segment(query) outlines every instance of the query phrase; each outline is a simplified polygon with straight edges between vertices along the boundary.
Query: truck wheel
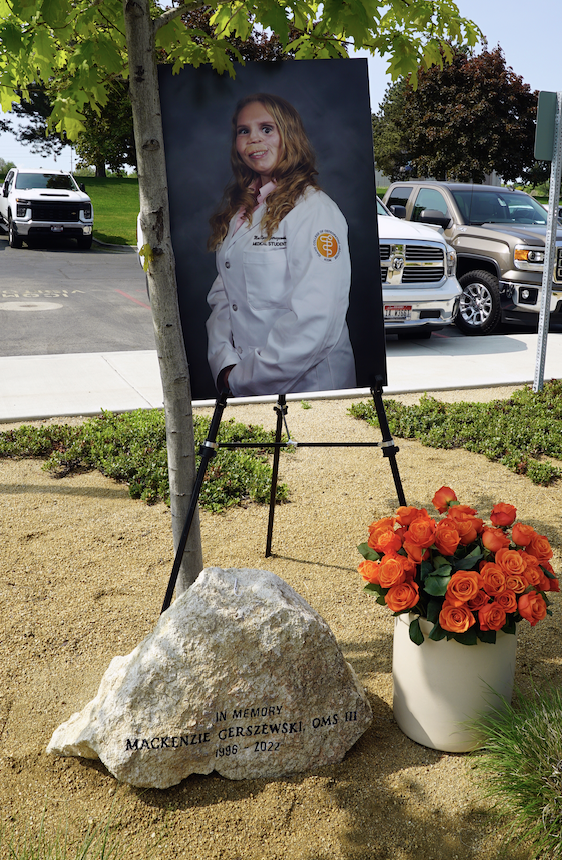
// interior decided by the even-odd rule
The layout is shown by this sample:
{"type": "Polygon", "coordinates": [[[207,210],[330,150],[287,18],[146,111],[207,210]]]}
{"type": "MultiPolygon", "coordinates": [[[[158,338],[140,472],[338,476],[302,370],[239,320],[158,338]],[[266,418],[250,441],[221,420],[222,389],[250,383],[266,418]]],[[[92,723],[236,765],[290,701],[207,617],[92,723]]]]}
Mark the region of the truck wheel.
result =
{"type": "Polygon", "coordinates": [[[459,283],[463,291],[460,300],[458,312],[455,321],[456,326],[464,333],[470,335],[488,334],[496,330],[501,320],[500,296],[498,279],[488,271],[478,270],[466,274],[459,278],[459,283]]]}
{"type": "Polygon", "coordinates": [[[20,249],[22,248],[23,240],[17,234],[15,230],[11,216],[9,216],[8,224],[9,244],[10,248],[20,249]]]}
{"type": "Polygon", "coordinates": [[[92,235],[83,237],[77,239],[77,244],[79,249],[83,249],[87,250],[91,248],[92,244],[92,235]]]}

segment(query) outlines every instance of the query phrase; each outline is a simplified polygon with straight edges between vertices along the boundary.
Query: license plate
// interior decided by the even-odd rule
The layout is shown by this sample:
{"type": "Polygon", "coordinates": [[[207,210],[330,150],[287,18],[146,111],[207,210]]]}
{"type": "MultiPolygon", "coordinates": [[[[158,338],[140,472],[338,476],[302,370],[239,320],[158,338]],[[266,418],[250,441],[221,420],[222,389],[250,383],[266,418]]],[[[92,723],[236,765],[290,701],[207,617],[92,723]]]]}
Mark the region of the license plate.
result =
{"type": "Polygon", "coordinates": [[[384,320],[409,320],[411,317],[412,306],[396,305],[384,305],[384,320]]]}
{"type": "Polygon", "coordinates": [[[51,231],[54,232],[63,232],[63,225],[51,225],[51,231]]]}

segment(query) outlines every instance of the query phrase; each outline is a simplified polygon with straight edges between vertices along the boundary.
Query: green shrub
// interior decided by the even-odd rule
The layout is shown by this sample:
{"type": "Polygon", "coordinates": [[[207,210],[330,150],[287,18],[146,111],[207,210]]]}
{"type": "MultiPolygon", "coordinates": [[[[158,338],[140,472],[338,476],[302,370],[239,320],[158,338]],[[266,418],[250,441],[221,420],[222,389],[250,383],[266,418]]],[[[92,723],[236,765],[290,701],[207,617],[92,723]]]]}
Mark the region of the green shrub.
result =
{"type": "MultiPolygon", "coordinates": [[[[164,416],[162,410],[138,410],[120,415],[107,412],[78,426],[54,425],[35,427],[24,425],[16,429],[0,433],[0,457],[28,457],[47,458],[44,468],[61,477],[81,469],[97,469],[104,475],[128,484],[130,495],[152,504],[161,499],[169,505],[169,490],[164,416]]],[[[269,499],[271,474],[266,443],[274,441],[275,433],[256,426],[246,426],[231,419],[221,424],[218,442],[264,442],[264,448],[229,450],[221,447],[209,464],[199,498],[201,506],[209,510],[218,511],[248,500],[264,503],[269,499]]],[[[196,415],[194,419],[196,448],[207,438],[210,419],[196,415]]],[[[285,501],[289,495],[286,485],[278,484],[276,501],[285,501]]]]}
{"type": "MultiPolygon", "coordinates": [[[[548,484],[561,475],[561,468],[544,460],[545,456],[562,460],[562,381],[552,380],[544,384],[543,391],[535,393],[528,387],[516,391],[508,400],[496,400],[488,403],[468,402],[444,403],[426,395],[422,396],[418,405],[408,406],[393,400],[384,400],[385,409],[391,433],[397,437],[415,439],[429,447],[450,449],[461,448],[484,455],[489,459],[500,463],[517,473],[527,475],[533,483],[548,484]]],[[[360,403],[351,407],[350,412],[354,417],[365,420],[375,426],[379,425],[373,403],[360,403]]]]}
{"type": "Polygon", "coordinates": [[[479,789],[487,796],[495,800],[495,808],[508,821],[508,835],[511,840],[533,844],[531,857],[562,858],[562,693],[556,686],[546,693],[535,691],[528,697],[516,692],[512,706],[505,703],[505,711],[495,710],[491,715],[477,722],[475,729],[484,736],[484,750],[475,758],[479,789]]]}

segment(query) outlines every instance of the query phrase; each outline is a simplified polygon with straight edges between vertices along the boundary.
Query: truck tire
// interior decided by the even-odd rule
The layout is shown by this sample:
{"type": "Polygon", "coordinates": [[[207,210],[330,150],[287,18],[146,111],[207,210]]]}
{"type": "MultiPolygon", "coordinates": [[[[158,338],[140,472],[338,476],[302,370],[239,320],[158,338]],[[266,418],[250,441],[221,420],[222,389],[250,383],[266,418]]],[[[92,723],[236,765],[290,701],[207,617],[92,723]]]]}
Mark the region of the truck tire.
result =
{"type": "Polygon", "coordinates": [[[9,245],[11,248],[20,249],[22,248],[23,241],[17,234],[15,230],[11,216],[9,216],[8,223],[9,245]]]}
{"type": "Polygon", "coordinates": [[[78,238],[77,241],[78,248],[86,250],[90,249],[92,245],[92,235],[78,238]]]}
{"type": "Polygon", "coordinates": [[[463,292],[460,299],[459,307],[455,321],[456,326],[464,333],[470,335],[481,335],[491,333],[497,329],[501,321],[501,314],[499,284],[498,279],[489,272],[482,270],[467,273],[458,279],[463,292]]]}

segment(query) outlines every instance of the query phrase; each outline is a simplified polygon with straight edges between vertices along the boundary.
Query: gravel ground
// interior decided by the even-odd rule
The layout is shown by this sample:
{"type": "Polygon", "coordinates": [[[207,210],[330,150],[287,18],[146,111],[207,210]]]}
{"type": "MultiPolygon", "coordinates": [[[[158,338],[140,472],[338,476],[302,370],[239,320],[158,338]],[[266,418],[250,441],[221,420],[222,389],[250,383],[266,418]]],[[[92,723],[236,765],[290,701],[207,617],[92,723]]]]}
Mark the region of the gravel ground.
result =
{"type": "MultiPolygon", "coordinates": [[[[218,776],[192,776],[168,791],[141,790],[117,783],[100,763],[46,756],[45,749],[54,729],[93,697],[112,656],[128,653],[152,628],[158,616],[172,563],[169,511],[162,505],[149,507],[128,497],[127,489],[93,472],[55,479],[42,471],[40,461],[0,461],[0,531],[3,563],[0,575],[3,621],[0,637],[0,823],[11,833],[37,830],[44,811],[46,831],[67,828],[71,841],[108,821],[127,858],[196,858],[200,860],[458,860],[526,859],[526,849],[506,848],[489,803],[480,797],[471,755],[449,755],[417,745],[402,734],[393,719],[391,663],[392,621],[390,613],[365,594],[356,567],[361,559],[356,549],[372,520],[392,513],[398,503],[389,465],[376,448],[300,449],[281,458],[280,478],[290,486],[290,502],[277,508],[272,557],[264,559],[268,509],[250,504],[219,515],[201,515],[205,565],[268,568],[285,579],[325,617],[370,696],[374,723],[339,765],[281,779],[232,782],[218,776]]],[[[428,506],[436,489],[446,483],[485,517],[498,500],[515,504],[520,520],[530,523],[556,547],[555,569],[560,570],[562,482],[543,489],[474,453],[427,449],[412,441],[399,440],[398,464],[408,505],[428,506]]],[[[562,656],[559,595],[554,595],[553,616],[532,629],[525,623],[519,639],[516,683],[523,689],[559,680],[562,656]]],[[[289,404],[290,435],[301,441],[366,441],[379,439],[379,432],[348,416],[349,400],[289,404]]],[[[274,428],[272,404],[229,407],[225,416],[274,428]]],[[[442,399],[488,400],[509,395],[506,389],[438,393],[442,399]]],[[[0,858],[11,857],[4,841],[0,858]]],[[[401,398],[413,403],[416,394],[401,398]]]]}

